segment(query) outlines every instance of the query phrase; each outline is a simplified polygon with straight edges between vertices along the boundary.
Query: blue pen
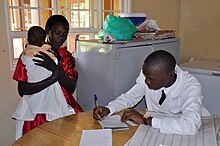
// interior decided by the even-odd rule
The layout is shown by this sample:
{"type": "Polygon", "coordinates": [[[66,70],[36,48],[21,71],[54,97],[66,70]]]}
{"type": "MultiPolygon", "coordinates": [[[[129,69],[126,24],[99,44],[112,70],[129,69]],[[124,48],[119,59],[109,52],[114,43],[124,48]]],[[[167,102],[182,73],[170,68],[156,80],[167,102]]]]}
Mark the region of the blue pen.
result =
{"type": "Polygon", "coordinates": [[[98,97],[94,94],[94,98],[95,106],[98,107],[98,102],[97,101],[98,97]]]}

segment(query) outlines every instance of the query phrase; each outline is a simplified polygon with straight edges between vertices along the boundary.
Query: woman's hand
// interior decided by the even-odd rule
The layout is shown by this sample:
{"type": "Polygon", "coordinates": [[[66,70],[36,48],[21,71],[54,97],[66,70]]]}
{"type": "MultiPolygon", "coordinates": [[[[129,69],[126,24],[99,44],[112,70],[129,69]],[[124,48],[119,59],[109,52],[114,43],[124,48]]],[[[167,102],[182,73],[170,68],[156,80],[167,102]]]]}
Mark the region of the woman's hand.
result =
{"type": "Polygon", "coordinates": [[[37,53],[34,57],[40,58],[38,59],[33,59],[34,63],[35,62],[34,64],[45,68],[50,71],[54,72],[54,71],[57,67],[57,66],[53,59],[45,53],[41,51],[40,50],[38,55],[37,53]]]}
{"type": "Polygon", "coordinates": [[[59,64],[59,65],[54,68],[56,69],[54,69],[52,74],[52,78],[57,81],[64,77],[65,76],[65,72],[62,66],[62,64],[59,64]]]}
{"type": "Polygon", "coordinates": [[[57,81],[64,77],[65,76],[65,72],[63,68],[61,63],[60,62],[57,66],[56,64],[52,58],[45,53],[41,51],[38,52],[40,53],[34,56],[39,58],[41,59],[33,59],[34,63],[35,62],[34,64],[45,68],[50,71],[52,71],[52,79],[56,81],[57,81]]]}

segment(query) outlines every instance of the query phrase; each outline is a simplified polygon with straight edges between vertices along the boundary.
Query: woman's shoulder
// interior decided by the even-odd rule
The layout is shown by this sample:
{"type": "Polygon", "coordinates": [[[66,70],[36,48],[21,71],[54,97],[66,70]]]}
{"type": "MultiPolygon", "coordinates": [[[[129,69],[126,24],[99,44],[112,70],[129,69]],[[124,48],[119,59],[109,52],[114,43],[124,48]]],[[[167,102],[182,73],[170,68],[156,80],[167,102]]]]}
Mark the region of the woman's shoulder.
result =
{"type": "Polygon", "coordinates": [[[62,54],[70,52],[67,50],[67,46],[63,46],[65,47],[60,47],[58,50],[59,53],[62,54]]]}
{"type": "Polygon", "coordinates": [[[71,53],[68,51],[67,46],[66,46],[59,48],[58,51],[61,57],[64,58],[72,58],[73,57],[71,53]]]}

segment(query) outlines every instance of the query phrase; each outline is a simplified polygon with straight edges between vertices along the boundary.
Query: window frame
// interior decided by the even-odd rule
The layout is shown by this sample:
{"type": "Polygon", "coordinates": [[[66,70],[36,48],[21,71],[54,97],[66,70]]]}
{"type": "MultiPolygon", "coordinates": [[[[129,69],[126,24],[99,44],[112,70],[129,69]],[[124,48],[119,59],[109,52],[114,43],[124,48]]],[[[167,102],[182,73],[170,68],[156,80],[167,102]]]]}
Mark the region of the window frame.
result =
{"type": "MultiPolygon", "coordinates": [[[[102,27],[102,23],[103,13],[108,11],[102,10],[102,0],[96,0],[96,12],[97,16],[96,17],[97,23],[97,27],[91,27],[92,26],[91,24],[94,24],[94,13],[93,15],[94,10],[93,5],[94,7],[93,0],[89,0],[90,2],[89,8],[90,16],[89,14],[90,20],[90,26],[89,28],[70,28],[69,30],[69,34],[79,34],[77,33],[83,34],[87,34],[91,36],[90,34],[94,34],[98,32],[102,27]]],[[[5,6],[5,11],[6,25],[7,33],[8,45],[10,64],[10,70],[14,70],[18,59],[14,57],[13,38],[26,38],[27,31],[26,30],[16,31],[11,31],[10,27],[10,15],[9,11],[11,7],[9,7],[9,5],[8,0],[4,0],[5,6]]],[[[58,0],[51,0],[52,4],[52,7],[50,8],[44,8],[34,7],[30,7],[31,10],[34,9],[38,10],[38,16],[41,16],[40,15],[40,10],[50,10],[52,11],[52,15],[56,14],[60,14],[57,12],[59,11],[57,3],[58,3],[58,0]]],[[[119,11],[122,12],[130,12],[131,8],[131,1],[133,0],[118,0],[120,1],[119,8],[120,8],[119,11]]],[[[11,8],[17,8],[20,10],[21,8],[22,12],[21,14],[22,16],[22,22],[26,21],[24,19],[24,9],[28,7],[24,7],[14,6],[11,8]]],[[[38,20],[39,24],[37,25],[41,25],[41,22],[40,17],[38,17],[38,20]]],[[[24,23],[22,23],[22,26],[20,27],[24,28],[24,23]]],[[[115,10],[110,10],[110,12],[115,12],[115,10]]],[[[40,1],[41,0],[37,0],[39,4],[40,1]]],[[[65,0],[67,1],[69,0],[65,0]]],[[[111,1],[113,0],[109,0],[111,1]]]]}

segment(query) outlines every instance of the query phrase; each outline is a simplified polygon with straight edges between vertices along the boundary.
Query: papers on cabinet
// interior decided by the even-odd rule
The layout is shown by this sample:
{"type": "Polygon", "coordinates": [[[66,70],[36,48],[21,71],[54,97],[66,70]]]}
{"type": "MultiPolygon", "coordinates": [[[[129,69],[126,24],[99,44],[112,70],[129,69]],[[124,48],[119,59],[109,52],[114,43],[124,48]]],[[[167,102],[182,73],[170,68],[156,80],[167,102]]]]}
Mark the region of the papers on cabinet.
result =
{"type": "Polygon", "coordinates": [[[176,31],[174,30],[158,30],[154,32],[138,32],[133,35],[137,38],[141,38],[147,40],[157,40],[171,38],[175,38],[176,36],[176,31]]]}

